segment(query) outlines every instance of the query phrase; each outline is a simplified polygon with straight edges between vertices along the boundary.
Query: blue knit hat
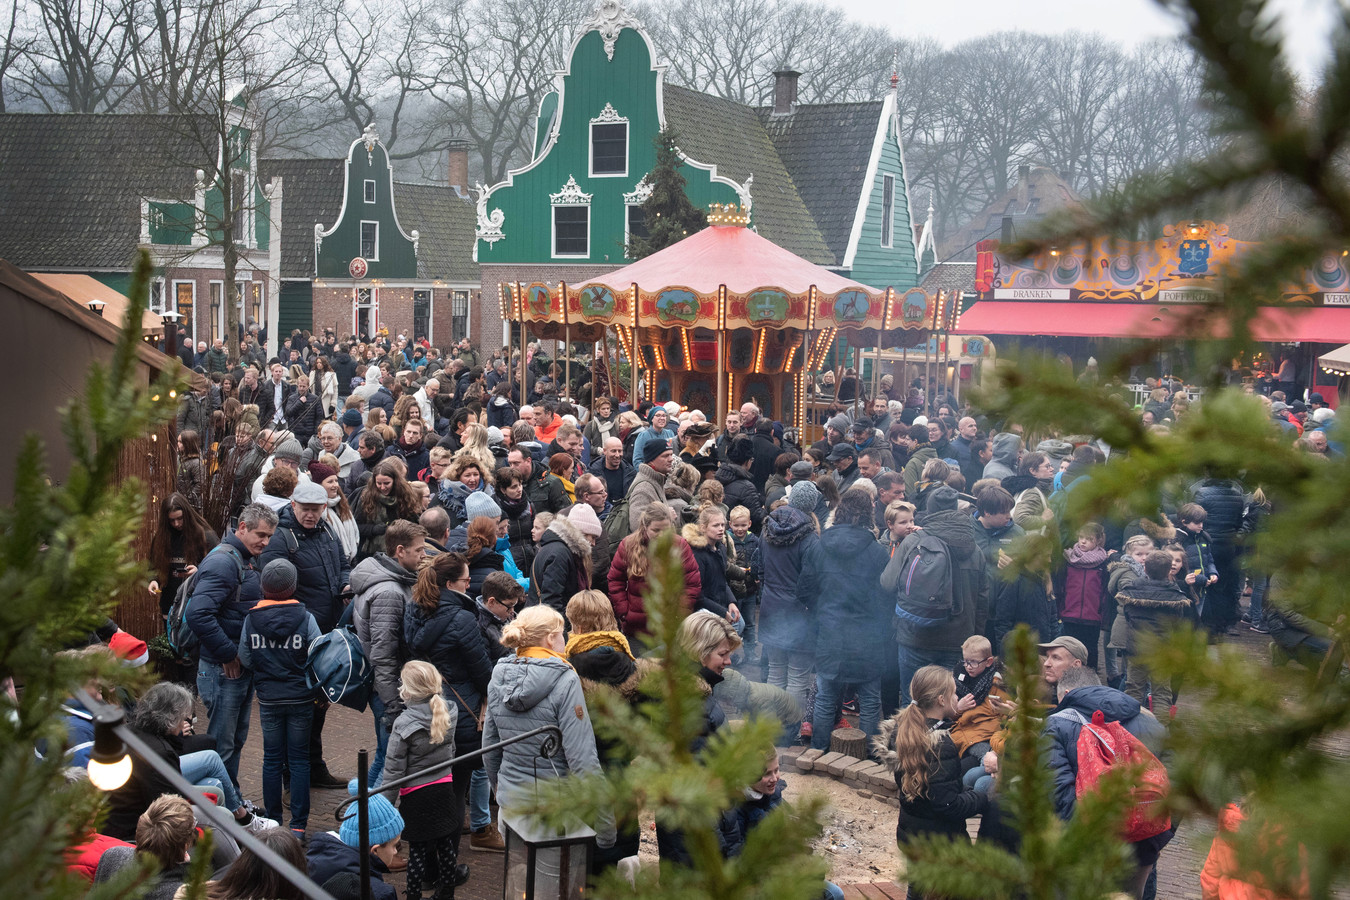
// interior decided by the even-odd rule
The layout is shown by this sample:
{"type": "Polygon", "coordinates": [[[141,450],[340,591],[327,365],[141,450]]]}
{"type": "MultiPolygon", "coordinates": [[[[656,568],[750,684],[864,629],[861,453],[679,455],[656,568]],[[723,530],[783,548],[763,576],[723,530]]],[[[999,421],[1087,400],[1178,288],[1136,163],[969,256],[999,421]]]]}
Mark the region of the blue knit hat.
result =
{"type": "MultiPolygon", "coordinates": [[[[371,846],[387,843],[397,838],[404,831],[404,821],[400,814],[390,801],[382,795],[374,795],[369,798],[369,839],[371,846]]],[[[339,835],[344,844],[351,847],[357,847],[360,841],[358,808],[354,803],[349,809],[350,816],[341,823],[339,835]]],[[[355,778],[349,784],[349,793],[355,794],[355,778]]]]}

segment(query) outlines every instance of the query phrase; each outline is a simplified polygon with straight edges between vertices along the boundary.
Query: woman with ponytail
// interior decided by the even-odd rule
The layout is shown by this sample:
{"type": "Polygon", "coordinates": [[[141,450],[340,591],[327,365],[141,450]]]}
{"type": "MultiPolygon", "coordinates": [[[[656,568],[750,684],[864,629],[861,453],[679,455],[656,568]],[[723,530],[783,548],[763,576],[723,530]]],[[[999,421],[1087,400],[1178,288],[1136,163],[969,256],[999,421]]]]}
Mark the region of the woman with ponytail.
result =
{"type": "MultiPolygon", "coordinates": [[[[412,602],[405,606],[403,640],[412,658],[431,663],[444,681],[444,695],[455,711],[454,741],[457,755],[463,755],[481,748],[481,709],[492,674],[492,666],[478,625],[476,604],[465,592],[469,586],[469,566],[463,554],[452,552],[439,554],[422,567],[412,593],[412,602]]],[[[481,763],[476,759],[454,766],[453,781],[456,816],[453,842],[457,853],[463,819],[463,812],[472,773],[481,763]]]]}
{"type": "MultiPolygon", "coordinates": [[[[902,844],[916,836],[934,834],[966,838],[966,819],[987,812],[990,803],[988,794],[963,787],[958,750],[948,731],[957,715],[956,685],[952,671],[942,666],[930,665],[919,669],[910,682],[911,703],[883,724],[875,744],[886,765],[892,770],[899,789],[900,810],[896,839],[902,844]]],[[[923,900],[911,884],[910,900],[923,900]]]]}
{"type": "MultiPolygon", "coordinates": [[[[408,841],[407,896],[411,900],[421,899],[423,885],[440,884],[434,895],[435,900],[453,899],[458,840],[464,813],[462,795],[457,797],[455,778],[450,770],[442,769],[397,789],[404,824],[403,837],[408,841]]],[[[436,668],[428,662],[414,660],[405,664],[401,671],[400,697],[406,705],[391,727],[383,779],[387,783],[452,760],[457,752],[452,730],[456,719],[442,695],[442,679],[436,668]]]]}

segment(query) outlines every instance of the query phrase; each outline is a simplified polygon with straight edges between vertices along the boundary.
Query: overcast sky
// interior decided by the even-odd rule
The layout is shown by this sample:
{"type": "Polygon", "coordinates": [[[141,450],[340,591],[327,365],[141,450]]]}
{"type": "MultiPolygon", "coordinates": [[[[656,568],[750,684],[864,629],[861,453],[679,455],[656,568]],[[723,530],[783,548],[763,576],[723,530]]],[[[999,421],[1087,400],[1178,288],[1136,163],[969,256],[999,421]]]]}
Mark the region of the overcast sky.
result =
{"type": "MultiPolygon", "coordinates": [[[[1151,38],[1179,34],[1180,27],[1175,18],[1162,11],[1154,0],[833,0],[857,19],[887,26],[899,35],[930,36],[948,45],[991,32],[1018,29],[1040,33],[1056,33],[1076,30],[1100,33],[1130,46],[1151,38]]],[[[1271,0],[1287,36],[1286,51],[1297,72],[1305,76],[1318,70],[1325,60],[1327,51],[1326,33],[1338,0],[1271,0]]]]}

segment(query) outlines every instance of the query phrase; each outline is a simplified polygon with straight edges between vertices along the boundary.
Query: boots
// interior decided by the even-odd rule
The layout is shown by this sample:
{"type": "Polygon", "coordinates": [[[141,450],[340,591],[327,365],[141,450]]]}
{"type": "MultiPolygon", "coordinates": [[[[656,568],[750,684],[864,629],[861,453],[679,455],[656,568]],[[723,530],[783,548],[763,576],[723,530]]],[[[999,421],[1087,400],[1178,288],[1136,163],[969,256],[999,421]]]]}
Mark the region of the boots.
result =
{"type": "Polygon", "coordinates": [[[471,837],[471,849],[489,852],[504,852],[505,848],[504,838],[494,823],[490,823],[483,828],[472,832],[471,837]]]}

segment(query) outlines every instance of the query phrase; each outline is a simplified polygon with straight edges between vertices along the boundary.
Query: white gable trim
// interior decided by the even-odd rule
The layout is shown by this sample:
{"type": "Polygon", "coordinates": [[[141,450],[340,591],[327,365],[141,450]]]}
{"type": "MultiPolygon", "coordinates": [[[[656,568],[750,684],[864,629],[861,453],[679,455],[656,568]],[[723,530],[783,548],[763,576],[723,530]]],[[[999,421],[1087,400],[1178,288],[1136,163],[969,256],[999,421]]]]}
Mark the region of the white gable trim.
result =
{"type": "MultiPolygon", "coordinates": [[[[849,269],[853,267],[874,185],[876,181],[882,152],[895,102],[894,94],[888,93],[884,101],[870,155],[865,177],[856,208],[849,239],[842,263],[843,268],[849,269]]],[[[891,238],[894,244],[894,233],[891,238]]]]}
{"type": "Polygon", "coordinates": [[[417,240],[402,228],[398,218],[397,207],[394,201],[392,160],[371,123],[361,137],[352,142],[344,163],[343,194],[343,202],[336,219],[331,227],[324,229],[321,223],[316,223],[315,234],[316,239],[315,258],[317,264],[319,249],[322,239],[333,234],[345,218],[350,193],[351,165],[357,149],[369,141],[370,146],[366,153],[373,154],[374,146],[379,146],[382,150],[385,162],[386,189],[391,212],[396,229],[403,238],[414,245],[414,256],[417,256],[417,240]]]}

